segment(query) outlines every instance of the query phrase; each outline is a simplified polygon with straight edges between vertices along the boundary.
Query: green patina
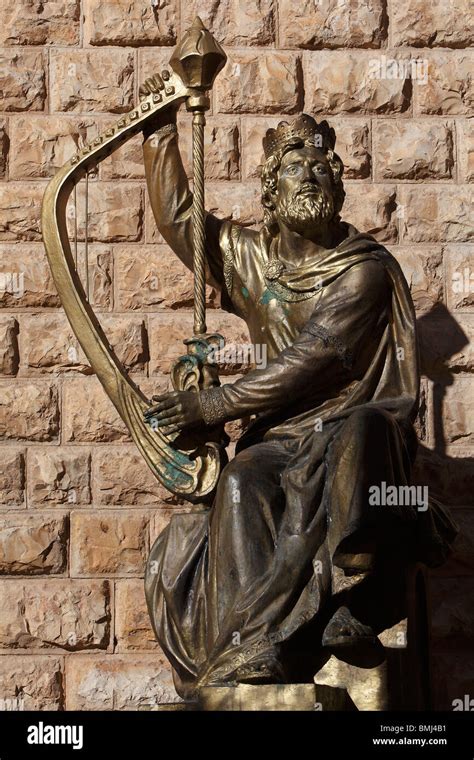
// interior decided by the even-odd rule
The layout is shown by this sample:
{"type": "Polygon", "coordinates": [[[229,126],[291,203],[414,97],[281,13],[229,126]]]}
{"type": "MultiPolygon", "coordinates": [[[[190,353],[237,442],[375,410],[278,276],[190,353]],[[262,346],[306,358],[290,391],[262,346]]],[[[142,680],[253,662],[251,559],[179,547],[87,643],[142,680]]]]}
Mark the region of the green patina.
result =
{"type": "Polygon", "coordinates": [[[241,289],[242,295],[243,293],[244,298],[248,298],[249,296],[249,292],[247,288],[246,287],[242,287],[241,289]]]}
{"type": "Polygon", "coordinates": [[[260,303],[263,305],[267,305],[268,304],[273,300],[278,301],[280,300],[275,293],[271,292],[268,288],[263,293],[260,299],[260,303]]]}

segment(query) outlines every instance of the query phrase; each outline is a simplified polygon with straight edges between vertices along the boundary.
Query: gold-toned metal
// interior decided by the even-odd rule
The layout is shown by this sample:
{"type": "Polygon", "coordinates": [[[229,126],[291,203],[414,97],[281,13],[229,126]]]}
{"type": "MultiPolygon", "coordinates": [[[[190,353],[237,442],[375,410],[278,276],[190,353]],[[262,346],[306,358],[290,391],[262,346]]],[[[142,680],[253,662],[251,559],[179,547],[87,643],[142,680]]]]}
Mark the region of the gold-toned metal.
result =
{"type": "MultiPolygon", "coordinates": [[[[382,245],[340,218],[343,203],[342,162],[334,152],[330,128],[320,150],[314,137],[324,133],[324,124],[314,125],[309,115],[278,126],[268,137],[270,154],[262,169],[263,228],[258,230],[206,214],[206,258],[208,282],[219,287],[224,307],[246,321],[252,346],[264,345],[266,362],[233,382],[199,391],[200,412],[207,425],[256,416],[237,443],[236,456],[222,472],[211,510],[175,515],[152,547],[145,577],[145,592],[156,638],[172,664],[176,692],[188,700],[208,693],[214,709],[236,709],[240,685],[307,683],[322,666],[328,651],[368,650],[375,661],[383,648],[376,635],[404,616],[404,565],[410,552],[433,565],[439,564],[456,534],[446,515],[434,505],[426,520],[413,508],[373,510],[368,485],[383,482],[408,483],[417,441],[412,425],[417,411],[419,383],[414,311],[408,286],[397,262],[382,245]],[[349,572],[351,587],[337,590],[335,567],[349,572]],[[415,524],[423,536],[416,548],[415,524]]],[[[174,253],[193,271],[195,219],[189,212],[192,196],[179,151],[174,115],[170,113],[143,144],[149,196],[156,223],[174,253]]],[[[322,690],[340,688],[318,683],[317,701],[322,690]]],[[[201,92],[193,90],[187,104],[201,92]]]]}
{"type": "Polygon", "coordinates": [[[187,100],[186,105],[188,111],[207,111],[210,107],[210,99],[205,95],[200,93],[191,95],[187,100]]]}
{"type": "MultiPolygon", "coordinates": [[[[221,46],[204,26],[200,18],[198,16],[173,53],[170,64],[188,86],[196,90],[187,100],[187,109],[193,113],[193,179],[194,191],[193,198],[194,296],[194,322],[193,329],[195,335],[204,335],[206,331],[205,310],[205,228],[204,165],[204,135],[205,119],[204,112],[210,108],[210,102],[204,93],[212,87],[215,78],[224,65],[227,57],[221,46]]],[[[173,87],[169,84],[164,91],[171,94],[173,87]]]]}
{"type": "Polygon", "coordinates": [[[194,184],[193,207],[193,234],[194,256],[194,335],[206,334],[205,308],[205,231],[204,180],[204,134],[205,118],[203,113],[195,112],[193,118],[193,176],[194,184]]]}
{"type": "Polygon", "coordinates": [[[77,183],[97,164],[126,141],[141,131],[147,122],[161,110],[173,103],[183,102],[190,92],[177,74],[169,73],[170,95],[162,94],[158,103],[152,95],[145,99],[149,109],[134,109],[130,115],[121,117],[115,126],[106,130],[99,140],[87,145],[58,171],[47,186],[42,204],[42,224],[43,240],[56,287],[71,325],[90,363],[105,391],[114,404],[145,460],[158,480],[170,491],[193,502],[200,502],[215,489],[221,466],[220,452],[216,443],[197,440],[193,448],[180,449],[158,429],[154,430],[144,421],[144,413],[151,403],[130,378],[110,346],[91,307],[77,272],[67,233],[66,211],[68,200],[77,183]]]}
{"type": "Polygon", "coordinates": [[[201,19],[197,16],[192,25],[176,48],[170,60],[170,65],[188,87],[205,91],[210,90],[217,75],[225,64],[227,57],[223,49],[217,41],[205,27],[201,19]]]}
{"type": "Polygon", "coordinates": [[[89,283],[89,262],[88,247],[89,209],[89,172],[87,172],[85,179],[85,215],[84,230],[85,228],[84,237],[84,250],[85,270],[85,274],[86,296],[88,301],[90,300],[89,283]]]}
{"type": "Polygon", "coordinates": [[[77,187],[75,183],[73,192],[74,194],[74,260],[76,269],[77,271],[78,257],[78,231],[77,208],[77,187]]]}

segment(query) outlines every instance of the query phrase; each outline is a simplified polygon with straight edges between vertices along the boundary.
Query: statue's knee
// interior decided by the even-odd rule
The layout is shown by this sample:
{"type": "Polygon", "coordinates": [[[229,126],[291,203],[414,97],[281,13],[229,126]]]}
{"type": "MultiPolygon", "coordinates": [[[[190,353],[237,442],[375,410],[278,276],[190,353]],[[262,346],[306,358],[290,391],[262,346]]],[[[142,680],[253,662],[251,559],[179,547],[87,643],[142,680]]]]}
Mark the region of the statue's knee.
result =
{"type": "Polygon", "coordinates": [[[226,497],[235,503],[240,502],[242,492],[245,483],[249,481],[250,475],[244,462],[239,461],[239,457],[236,457],[228,463],[222,472],[219,482],[219,488],[221,492],[225,492],[226,497]]]}
{"type": "Polygon", "coordinates": [[[355,433],[360,434],[371,432],[378,432],[394,426],[394,420],[391,414],[384,410],[372,407],[366,407],[354,411],[348,419],[348,423],[355,433]]]}

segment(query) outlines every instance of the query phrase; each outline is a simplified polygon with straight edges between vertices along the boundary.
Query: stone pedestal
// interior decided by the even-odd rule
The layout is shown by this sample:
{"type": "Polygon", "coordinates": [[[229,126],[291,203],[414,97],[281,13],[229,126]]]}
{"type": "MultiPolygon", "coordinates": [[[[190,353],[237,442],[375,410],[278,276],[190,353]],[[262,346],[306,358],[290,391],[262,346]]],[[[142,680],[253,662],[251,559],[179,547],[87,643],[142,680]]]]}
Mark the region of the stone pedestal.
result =
{"type": "Polygon", "coordinates": [[[424,565],[414,565],[407,572],[407,615],[405,619],[379,634],[379,647],[349,655],[337,654],[328,654],[326,661],[314,677],[314,683],[257,685],[217,686],[202,687],[196,702],[149,706],[141,709],[166,710],[232,711],[294,711],[405,710],[421,710],[430,708],[429,637],[429,614],[424,565]]]}
{"type": "Polygon", "coordinates": [[[416,565],[407,572],[407,618],[379,635],[380,648],[379,653],[364,654],[363,652],[356,656],[332,655],[315,676],[316,691],[321,687],[346,690],[357,710],[417,710],[430,709],[429,634],[429,615],[424,566],[416,565]]]}
{"type": "Polygon", "coordinates": [[[250,685],[241,684],[235,687],[206,687],[200,690],[198,709],[207,711],[319,711],[327,709],[334,710],[343,710],[354,709],[346,689],[334,687],[316,687],[312,684],[294,684],[250,685]]]}
{"type": "MultiPolygon", "coordinates": [[[[250,711],[268,710],[273,711],[281,710],[286,711],[296,710],[311,711],[315,709],[316,698],[314,684],[300,684],[282,685],[278,684],[264,685],[252,685],[240,684],[235,687],[205,687],[201,689],[198,703],[201,710],[250,711]]],[[[338,689],[338,693],[342,690],[338,689]]]]}

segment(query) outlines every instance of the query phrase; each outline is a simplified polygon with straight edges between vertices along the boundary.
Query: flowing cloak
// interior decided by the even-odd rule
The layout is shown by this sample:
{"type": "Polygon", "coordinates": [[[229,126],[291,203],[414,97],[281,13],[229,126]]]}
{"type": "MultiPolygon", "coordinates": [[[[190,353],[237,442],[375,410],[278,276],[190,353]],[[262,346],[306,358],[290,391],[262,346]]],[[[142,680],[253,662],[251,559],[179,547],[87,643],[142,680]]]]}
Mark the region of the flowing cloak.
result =
{"type": "MultiPolygon", "coordinates": [[[[208,400],[222,420],[255,415],[253,423],[238,443],[236,457],[223,469],[212,508],[174,516],[152,547],[145,576],[146,601],[158,641],[171,662],[178,691],[184,695],[203,684],[231,682],[240,666],[290,641],[301,628],[318,617],[330,597],[334,564],[353,573],[367,568],[377,550],[399,552],[409,561],[421,560],[432,566],[443,562],[456,529],[438,504],[421,511],[412,504],[369,507],[369,488],[378,484],[407,487],[416,450],[413,422],[417,414],[419,380],[414,309],[406,281],[395,258],[374,239],[341,222],[344,238],[335,249],[272,280],[266,267],[271,255],[271,239],[264,228],[260,233],[206,215],[207,281],[221,288],[223,307],[246,320],[253,344],[262,343],[267,350],[268,364],[211,393],[208,400]]],[[[144,156],[150,200],[161,233],[179,257],[192,269],[192,201],[174,134],[157,132],[144,142],[144,156]]]]}

